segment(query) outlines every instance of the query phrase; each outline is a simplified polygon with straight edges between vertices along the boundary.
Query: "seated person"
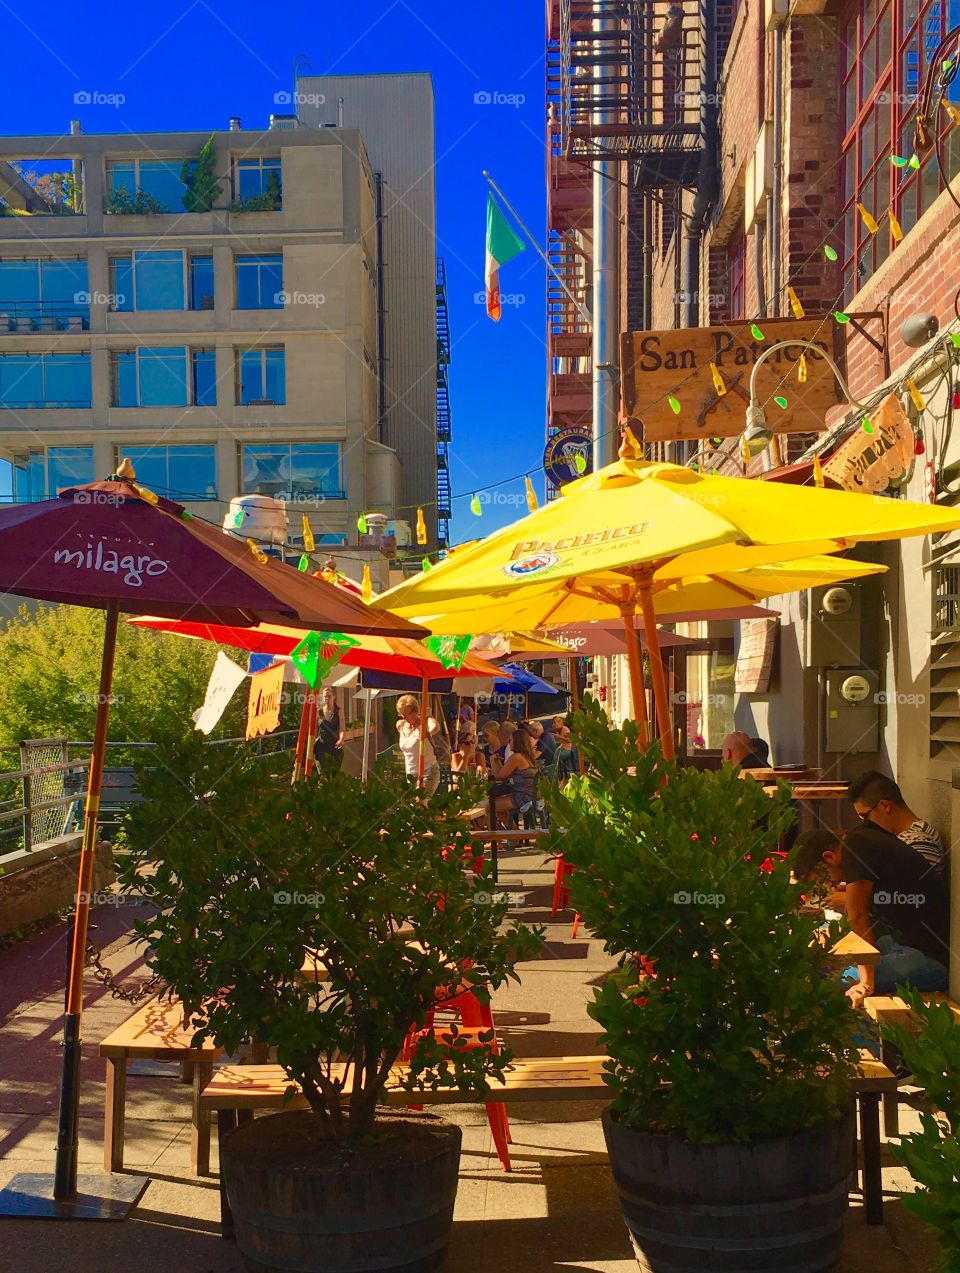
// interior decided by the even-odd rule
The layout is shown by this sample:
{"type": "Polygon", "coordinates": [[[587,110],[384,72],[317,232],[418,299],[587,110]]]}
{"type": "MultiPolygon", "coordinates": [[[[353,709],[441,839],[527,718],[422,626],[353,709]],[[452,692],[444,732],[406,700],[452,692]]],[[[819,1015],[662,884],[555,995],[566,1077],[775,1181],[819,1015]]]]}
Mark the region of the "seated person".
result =
{"type": "Polygon", "coordinates": [[[908,807],[897,783],[892,778],[872,769],[849,782],[846,796],[851,801],[858,816],[864,824],[877,826],[897,836],[900,840],[917,848],[930,864],[940,869],[944,868],[946,849],[941,833],[908,807]]]}
{"type": "Polygon", "coordinates": [[[458,749],[451,754],[451,773],[455,774],[464,773],[474,775],[484,775],[487,770],[487,764],[483,752],[478,749],[476,735],[472,724],[462,726],[458,749]]]}
{"type": "Polygon", "coordinates": [[[557,741],[552,732],[546,730],[542,722],[538,720],[527,721],[527,727],[533,738],[539,755],[544,766],[552,767],[556,759],[557,741]]]}
{"type": "Polygon", "coordinates": [[[510,816],[531,803],[534,799],[538,765],[532,737],[525,730],[517,729],[513,736],[513,749],[509,757],[502,761],[495,753],[492,759],[493,773],[497,780],[495,799],[495,809],[498,817],[510,816]]]}
{"type": "Polygon", "coordinates": [[[758,737],[751,737],[749,740],[752,753],[762,762],[760,767],[767,768],[771,767],[770,760],[770,748],[768,743],[764,740],[758,737]]]}
{"type": "Polygon", "coordinates": [[[505,760],[509,758],[512,753],[514,736],[518,728],[517,723],[508,719],[506,719],[499,724],[500,744],[500,749],[505,760]]]}
{"type": "Polygon", "coordinates": [[[556,729],[557,745],[555,774],[558,782],[563,782],[572,775],[580,773],[579,753],[572,743],[571,731],[567,726],[561,723],[556,729]]]}
{"type": "Polygon", "coordinates": [[[488,766],[492,768],[492,759],[495,754],[503,758],[503,749],[500,739],[500,726],[497,720],[487,720],[481,728],[481,749],[488,766]]]}
{"type": "Polygon", "coordinates": [[[947,990],[949,903],[942,873],[932,866],[917,848],[876,825],[848,832],[842,842],[835,832],[823,829],[803,833],[797,840],[792,865],[797,880],[822,880],[825,876],[835,884],[846,881],[845,906],[852,931],[879,949],[881,956],[876,967],[850,968],[842,974],[851,1003],[858,1007],[868,995],[892,993],[901,984],[923,991],[947,990]]]}
{"type": "Polygon", "coordinates": [[[721,744],[721,752],[723,761],[732,763],[743,770],[768,768],[767,763],[754,751],[753,742],[745,732],[738,731],[725,735],[721,744]]]}

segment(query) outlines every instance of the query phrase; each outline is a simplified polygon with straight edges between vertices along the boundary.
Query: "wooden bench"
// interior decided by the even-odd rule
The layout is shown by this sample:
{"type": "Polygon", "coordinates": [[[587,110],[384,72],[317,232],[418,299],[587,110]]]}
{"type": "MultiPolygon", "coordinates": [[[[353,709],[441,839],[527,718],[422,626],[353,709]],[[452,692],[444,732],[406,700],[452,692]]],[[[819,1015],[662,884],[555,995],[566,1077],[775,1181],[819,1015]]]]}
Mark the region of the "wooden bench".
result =
{"type": "Polygon", "coordinates": [[[183,1005],[177,1000],[150,999],[100,1043],[100,1055],[106,1059],[106,1082],[104,1156],[104,1169],[109,1172],[122,1170],[123,1166],[127,1065],[132,1058],[179,1062],[192,1070],[193,1124],[191,1153],[192,1169],[196,1175],[209,1174],[210,1114],[200,1104],[200,1095],[213,1074],[213,1062],[223,1050],[207,1040],[199,1047],[193,1044],[194,1030],[183,1023],[183,1005]]]}
{"type": "MultiPolygon", "coordinates": [[[[918,1023],[912,1010],[905,1000],[895,995],[876,995],[867,997],[864,1001],[864,1008],[867,1014],[879,1027],[888,1024],[902,1025],[909,1030],[916,1028],[918,1023]]],[[[884,1098],[884,1129],[888,1136],[899,1136],[899,1113],[900,1095],[898,1086],[884,1098]]],[[[922,992],[921,997],[925,1003],[937,1002],[946,1004],[951,1010],[955,1019],[960,1025],[960,1004],[950,998],[945,992],[922,992]]],[[[881,1035],[881,1058],[887,1061],[885,1041],[881,1035]]]]}
{"type": "MultiPolygon", "coordinates": [[[[394,1066],[387,1080],[383,1101],[389,1105],[424,1104],[438,1106],[495,1102],[518,1103],[609,1098],[610,1090],[603,1077],[606,1056],[595,1055],[551,1058],[515,1058],[506,1073],[504,1083],[492,1083],[489,1091],[480,1096],[453,1088],[411,1093],[402,1086],[409,1068],[401,1063],[394,1066]]],[[[200,1107],[208,1117],[217,1112],[218,1143],[241,1122],[249,1121],[256,1112],[304,1108],[308,1104],[279,1065],[221,1066],[200,1095],[200,1107]]],[[[882,1186],[879,1119],[881,1098],[896,1086],[895,1076],[879,1061],[864,1053],[852,1087],[859,1109],[860,1138],[862,1147],[862,1187],[867,1223],[882,1224],[882,1186]]],[[[223,1174],[220,1170],[222,1235],[232,1235],[232,1221],[223,1187],[223,1174]]],[[[345,1079],[344,1096],[349,1095],[350,1083],[346,1065],[333,1065],[331,1077],[345,1079]]]]}

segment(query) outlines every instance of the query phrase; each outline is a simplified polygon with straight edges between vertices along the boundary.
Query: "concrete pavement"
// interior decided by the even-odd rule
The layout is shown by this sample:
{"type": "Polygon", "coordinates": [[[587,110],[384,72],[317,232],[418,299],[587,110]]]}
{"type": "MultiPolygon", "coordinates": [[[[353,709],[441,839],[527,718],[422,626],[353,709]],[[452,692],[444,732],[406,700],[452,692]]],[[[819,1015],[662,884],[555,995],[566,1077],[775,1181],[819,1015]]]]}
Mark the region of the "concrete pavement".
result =
{"type": "MultiPolygon", "coordinates": [[[[511,1108],[513,1172],[501,1171],[481,1106],[449,1110],[465,1130],[453,1240],[447,1267],[460,1273],[543,1273],[564,1268],[623,1273],[636,1269],[610,1177],[596,1101],[511,1108]]],[[[126,1169],[148,1175],[150,1184],[133,1216],[122,1224],[0,1219],[0,1269],[28,1273],[239,1273],[242,1267],[234,1247],[218,1236],[219,1207],[216,1177],[198,1180],[189,1175],[189,1088],[179,1084],[175,1066],[135,1062],[128,1081],[126,1169]]],[[[0,953],[0,1186],[17,1172],[52,1170],[60,1057],[64,940],[60,925],[0,953]]],[[[531,922],[548,922],[548,948],[544,958],[523,966],[521,984],[507,986],[495,997],[495,1019],[507,1043],[519,1055],[574,1055],[595,1051],[595,1028],[586,1015],[592,985],[610,966],[599,944],[582,931],[571,941],[569,915],[560,924],[548,921],[552,873],[537,854],[505,855],[501,887],[524,896],[517,913],[531,922]]],[[[936,1264],[935,1244],[898,1201],[910,1178],[889,1159],[885,1162],[886,1220],[882,1227],[866,1227],[857,1196],[852,1197],[841,1273],[931,1273],[936,1264]]],[[[104,1076],[96,1044],[132,1011],[88,977],[81,1115],[80,1170],[101,1170],[104,1076]]],[[[129,906],[98,907],[94,939],[107,950],[109,964],[129,985],[146,976],[137,952],[125,935],[134,914],[129,906]]]]}

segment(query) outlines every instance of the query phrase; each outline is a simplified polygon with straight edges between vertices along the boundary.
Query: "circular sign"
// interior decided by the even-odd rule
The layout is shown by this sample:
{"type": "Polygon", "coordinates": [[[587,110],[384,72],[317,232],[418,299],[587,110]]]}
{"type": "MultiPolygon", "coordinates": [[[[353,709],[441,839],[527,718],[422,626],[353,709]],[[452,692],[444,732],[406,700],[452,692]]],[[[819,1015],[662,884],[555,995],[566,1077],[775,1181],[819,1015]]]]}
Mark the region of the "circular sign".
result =
{"type": "Polygon", "coordinates": [[[549,481],[556,487],[561,487],[592,471],[592,435],[588,429],[579,427],[564,429],[548,439],[543,456],[543,468],[549,481]],[[577,456],[581,457],[582,469],[577,467],[577,456]]]}
{"type": "Polygon", "coordinates": [[[512,578],[527,578],[548,571],[558,564],[560,559],[556,554],[548,552],[538,552],[511,562],[502,567],[504,573],[512,578]]]}
{"type": "Polygon", "coordinates": [[[846,677],[840,687],[841,696],[847,701],[853,703],[863,702],[870,695],[871,689],[869,681],[863,675],[856,674],[846,677]]]}
{"type": "Polygon", "coordinates": [[[829,615],[841,615],[846,613],[851,609],[853,602],[853,596],[847,588],[838,586],[829,588],[822,596],[821,603],[823,610],[829,615]]]}

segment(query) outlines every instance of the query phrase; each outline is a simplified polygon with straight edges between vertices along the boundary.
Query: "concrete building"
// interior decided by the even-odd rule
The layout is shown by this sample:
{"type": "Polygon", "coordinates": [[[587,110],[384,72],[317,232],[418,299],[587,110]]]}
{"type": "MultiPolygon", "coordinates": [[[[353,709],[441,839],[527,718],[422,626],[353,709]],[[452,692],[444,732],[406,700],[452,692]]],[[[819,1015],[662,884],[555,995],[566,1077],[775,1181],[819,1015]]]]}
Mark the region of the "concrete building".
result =
{"type": "MultiPolygon", "coordinates": [[[[120,454],[130,455],[143,483],[182,499],[194,512],[219,522],[231,497],[243,493],[271,494],[286,500],[292,545],[299,542],[302,512],[308,515],[318,546],[358,545],[357,518],[362,512],[383,512],[405,540],[404,523],[415,522],[401,495],[406,433],[389,430],[390,371],[384,357],[398,319],[424,306],[418,341],[409,329],[399,337],[425,364],[436,413],[435,259],[430,245],[430,290],[409,288],[401,265],[384,263],[378,177],[359,128],[311,126],[287,114],[273,117],[267,130],[243,129],[238,119],[224,132],[97,135],[0,139],[0,343],[0,455],[13,464],[13,499],[41,499],[65,484],[111,473],[120,454]],[[398,298],[391,316],[382,300],[387,290],[398,298]]],[[[425,508],[431,545],[436,543],[436,441],[433,437],[433,482],[425,508]]],[[[420,445],[412,466],[425,482],[428,475],[420,445]]],[[[432,140],[432,117],[422,133],[432,140]]]]}

